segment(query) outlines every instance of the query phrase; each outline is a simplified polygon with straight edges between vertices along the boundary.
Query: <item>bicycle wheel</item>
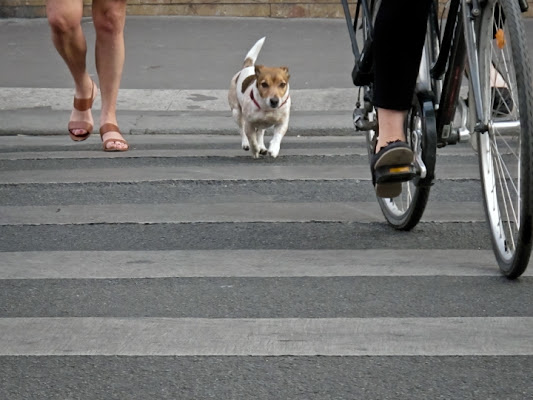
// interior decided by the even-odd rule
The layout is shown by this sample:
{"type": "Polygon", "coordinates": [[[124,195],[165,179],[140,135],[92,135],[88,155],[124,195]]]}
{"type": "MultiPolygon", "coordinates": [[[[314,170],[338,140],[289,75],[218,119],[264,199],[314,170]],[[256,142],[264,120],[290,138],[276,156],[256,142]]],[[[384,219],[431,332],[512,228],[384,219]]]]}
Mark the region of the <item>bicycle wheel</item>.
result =
{"type": "Polygon", "coordinates": [[[418,174],[414,179],[402,183],[402,192],[398,197],[388,199],[378,197],[378,203],[388,223],[398,230],[410,230],[418,224],[426,208],[432,182],[436,158],[436,124],[433,101],[420,94],[420,98],[416,97],[406,119],[406,140],[415,154],[415,163],[418,174]]]}
{"type": "Polygon", "coordinates": [[[531,162],[531,135],[533,131],[533,97],[532,78],[525,37],[519,6],[517,0],[487,0],[481,14],[478,34],[479,62],[484,121],[488,121],[488,131],[477,135],[479,163],[485,209],[494,252],[502,273],[510,279],[518,278],[526,269],[530,256],[532,244],[532,224],[531,195],[532,191],[531,162]]]}

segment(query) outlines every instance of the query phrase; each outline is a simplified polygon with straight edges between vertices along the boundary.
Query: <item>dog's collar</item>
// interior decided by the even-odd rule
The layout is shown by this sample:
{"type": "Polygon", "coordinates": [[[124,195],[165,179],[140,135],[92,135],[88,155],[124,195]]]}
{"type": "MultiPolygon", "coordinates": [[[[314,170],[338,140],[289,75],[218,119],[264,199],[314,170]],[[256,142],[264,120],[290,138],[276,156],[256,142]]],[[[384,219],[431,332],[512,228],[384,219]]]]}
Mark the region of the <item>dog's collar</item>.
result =
{"type": "MultiPolygon", "coordinates": [[[[261,108],[259,104],[254,97],[253,90],[253,88],[250,92],[250,97],[251,99],[260,111],[261,108]]],[[[290,97],[290,94],[285,100],[278,108],[280,108],[284,106],[287,102],[290,97]]]]}
{"type": "Polygon", "coordinates": [[[259,109],[261,109],[260,105],[258,103],[254,97],[253,91],[254,93],[253,88],[250,92],[250,97],[251,99],[257,107],[259,109]]]}
{"type": "Polygon", "coordinates": [[[290,95],[288,95],[284,102],[278,107],[280,108],[286,104],[290,97],[290,95]]]}

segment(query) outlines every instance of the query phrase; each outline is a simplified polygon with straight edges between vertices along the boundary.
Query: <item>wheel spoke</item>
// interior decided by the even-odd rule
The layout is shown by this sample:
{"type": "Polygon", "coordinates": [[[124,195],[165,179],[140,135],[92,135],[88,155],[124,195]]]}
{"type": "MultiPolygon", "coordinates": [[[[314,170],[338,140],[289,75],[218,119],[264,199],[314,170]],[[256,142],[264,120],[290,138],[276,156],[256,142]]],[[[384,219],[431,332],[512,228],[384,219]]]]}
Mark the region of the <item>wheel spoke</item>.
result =
{"type": "MultiPolygon", "coordinates": [[[[507,225],[508,229],[509,235],[505,235],[505,229],[504,231],[504,236],[510,238],[512,243],[513,251],[516,247],[513,234],[514,230],[512,224],[514,222],[518,228],[518,224],[517,213],[513,203],[513,198],[510,190],[509,189],[509,180],[513,183],[512,179],[508,177],[506,165],[502,161],[501,157],[497,152],[493,157],[493,163],[497,179],[495,185],[500,187],[500,199],[503,203],[501,208],[505,214],[505,219],[501,219],[502,226],[500,227],[503,229],[505,228],[503,224],[507,225]]],[[[516,189],[515,184],[511,185],[516,189]]],[[[498,201],[498,197],[496,194],[496,198],[498,201]]]]}

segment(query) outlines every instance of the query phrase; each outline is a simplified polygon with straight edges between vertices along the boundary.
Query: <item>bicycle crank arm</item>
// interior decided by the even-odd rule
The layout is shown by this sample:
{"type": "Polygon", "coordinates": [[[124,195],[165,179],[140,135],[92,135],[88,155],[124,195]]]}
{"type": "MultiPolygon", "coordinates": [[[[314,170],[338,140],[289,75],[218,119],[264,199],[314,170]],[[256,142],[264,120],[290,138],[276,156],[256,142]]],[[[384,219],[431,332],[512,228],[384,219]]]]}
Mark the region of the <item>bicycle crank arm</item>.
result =
{"type": "Polygon", "coordinates": [[[414,162],[417,173],[418,176],[423,179],[427,176],[427,169],[422,159],[421,153],[417,153],[415,158],[415,162],[414,162]]]}

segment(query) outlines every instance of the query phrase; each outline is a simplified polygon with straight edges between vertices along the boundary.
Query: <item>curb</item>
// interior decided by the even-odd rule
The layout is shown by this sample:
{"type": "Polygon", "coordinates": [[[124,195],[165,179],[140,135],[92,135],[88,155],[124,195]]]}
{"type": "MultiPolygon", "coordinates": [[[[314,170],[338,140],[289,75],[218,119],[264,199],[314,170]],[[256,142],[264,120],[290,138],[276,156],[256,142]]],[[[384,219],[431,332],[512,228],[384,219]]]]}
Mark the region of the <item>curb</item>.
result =
{"type": "MultiPolygon", "coordinates": [[[[130,135],[174,135],[197,134],[222,135],[239,135],[238,128],[230,115],[182,115],[178,113],[171,115],[159,115],[153,112],[135,115],[131,112],[125,113],[119,113],[119,123],[123,134],[130,135]]],[[[13,112],[0,111],[0,136],[13,136],[17,135],[34,136],[46,136],[63,135],[67,133],[66,127],[69,116],[68,112],[56,112],[40,110],[27,111],[23,112],[19,111],[13,112]]],[[[341,111],[335,114],[327,113],[316,113],[312,115],[306,115],[306,113],[293,113],[286,136],[346,136],[355,134],[350,111],[341,111]]],[[[267,131],[266,135],[269,136],[271,132],[267,131]]]]}
{"type": "MultiPolygon", "coordinates": [[[[121,131],[125,134],[137,135],[148,134],[202,134],[235,135],[239,133],[228,106],[226,90],[149,90],[125,89],[120,91],[118,102],[118,120],[121,131]]],[[[72,89],[34,88],[0,88],[0,135],[62,135],[66,133],[67,122],[71,111],[72,89]]],[[[307,89],[290,91],[293,101],[287,135],[351,135],[353,131],[352,115],[358,92],[353,89],[307,89]]],[[[97,126],[101,104],[98,97],[93,107],[93,118],[97,126]]]]}

